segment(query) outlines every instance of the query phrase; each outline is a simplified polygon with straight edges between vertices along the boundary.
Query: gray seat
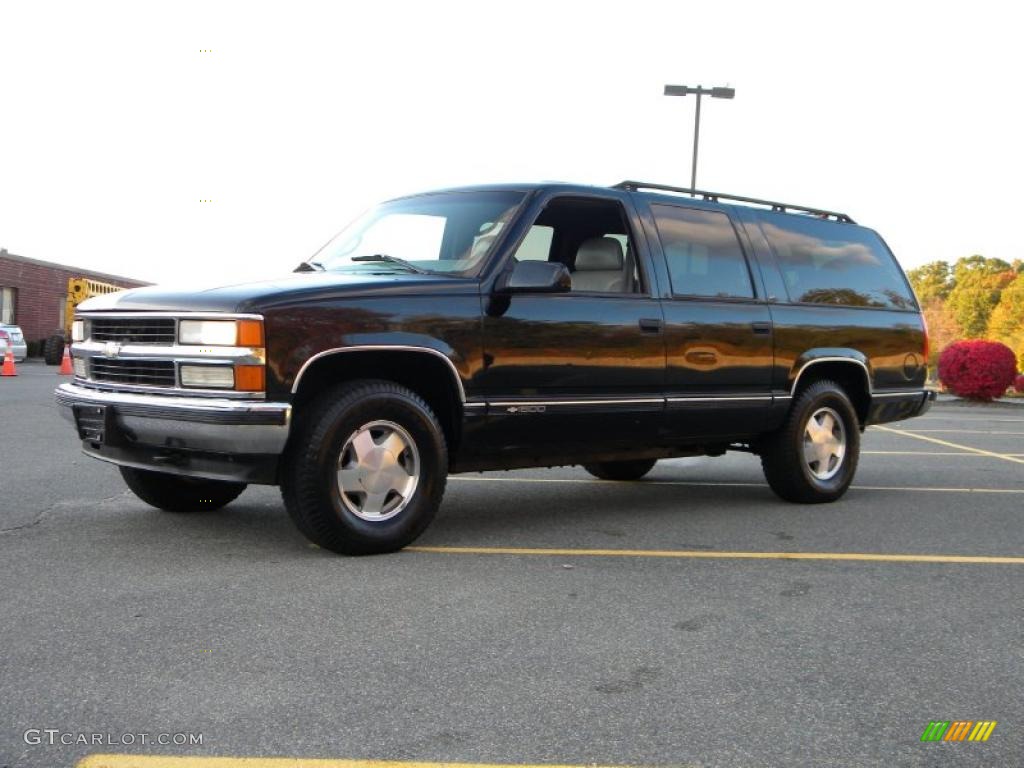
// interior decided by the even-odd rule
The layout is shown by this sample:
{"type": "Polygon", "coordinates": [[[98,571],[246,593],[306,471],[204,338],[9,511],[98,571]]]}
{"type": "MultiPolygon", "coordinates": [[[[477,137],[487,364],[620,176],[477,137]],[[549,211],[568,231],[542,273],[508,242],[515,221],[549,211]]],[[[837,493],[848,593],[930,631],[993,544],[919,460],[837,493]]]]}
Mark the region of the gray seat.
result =
{"type": "Polygon", "coordinates": [[[584,241],[578,249],[572,276],[572,289],[578,291],[611,292],[625,292],[627,284],[622,247],[617,239],[605,237],[596,237],[584,241]]]}

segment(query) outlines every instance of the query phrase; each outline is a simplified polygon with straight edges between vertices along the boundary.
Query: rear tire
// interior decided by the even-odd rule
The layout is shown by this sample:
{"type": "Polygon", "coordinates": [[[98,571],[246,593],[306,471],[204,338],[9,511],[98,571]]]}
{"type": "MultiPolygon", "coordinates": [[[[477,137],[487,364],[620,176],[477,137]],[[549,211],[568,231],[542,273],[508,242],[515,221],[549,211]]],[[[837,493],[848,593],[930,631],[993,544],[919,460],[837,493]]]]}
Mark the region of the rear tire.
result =
{"type": "Polygon", "coordinates": [[[842,387],[833,381],[823,380],[811,384],[796,397],[782,427],[764,440],[760,447],[762,467],[769,485],[781,499],[798,503],[821,503],[835,501],[843,495],[853,480],[859,459],[860,428],[854,408],[842,387]]]}
{"type": "Polygon", "coordinates": [[[128,467],[120,467],[121,475],[131,491],[140,499],[148,504],[161,510],[178,513],[184,513],[220,509],[235,499],[247,488],[245,483],[196,478],[128,467]]]}
{"type": "Polygon", "coordinates": [[[362,380],[339,386],[322,393],[296,422],[282,467],[281,488],[285,506],[299,530],[316,545],[340,554],[361,555],[397,551],[416,539],[432,521],[441,502],[447,478],[448,458],[444,433],[427,403],[411,390],[388,381],[362,380]]]}
{"type": "Polygon", "coordinates": [[[643,459],[641,460],[632,460],[592,463],[584,464],[584,469],[593,476],[603,480],[622,481],[633,481],[641,479],[656,465],[657,459],[643,459]]]}

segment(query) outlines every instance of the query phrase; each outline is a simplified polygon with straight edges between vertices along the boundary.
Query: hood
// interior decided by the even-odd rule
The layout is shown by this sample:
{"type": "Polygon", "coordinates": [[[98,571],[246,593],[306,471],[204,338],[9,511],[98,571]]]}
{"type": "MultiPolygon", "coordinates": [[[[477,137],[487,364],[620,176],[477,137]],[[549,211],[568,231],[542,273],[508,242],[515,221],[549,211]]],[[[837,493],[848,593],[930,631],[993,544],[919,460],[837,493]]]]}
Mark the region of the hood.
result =
{"type": "Polygon", "coordinates": [[[80,311],[167,311],[256,313],[276,306],[300,302],[352,297],[477,292],[476,280],[427,274],[310,272],[295,274],[276,279],[223,286],[149,286],[93,297],[77,306],[80,311]]]}

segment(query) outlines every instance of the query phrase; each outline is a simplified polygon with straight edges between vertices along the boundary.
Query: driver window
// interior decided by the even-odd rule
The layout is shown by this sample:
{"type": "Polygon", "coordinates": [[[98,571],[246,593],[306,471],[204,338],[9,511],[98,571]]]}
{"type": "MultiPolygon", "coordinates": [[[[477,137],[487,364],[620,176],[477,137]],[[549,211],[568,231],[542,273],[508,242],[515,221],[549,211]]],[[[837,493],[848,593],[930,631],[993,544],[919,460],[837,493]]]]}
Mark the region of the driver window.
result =
{"type": "Polygon", "coordinates": [[[534,224],[518,248],[514,256],[517,261],[533,260],[546,261],[550,259],[551,248],[554,231],[552,227],[543,225],[534,224]]]}
{"type": "Polygon", "coordinates": [[[641,276],[624,210],[616,200],[559,198],[549,203],[521,242],[514,255],[516,261],[536,260],[561,262],[567,266],[572,278],[572,291],[576,293],[627,294],[644,292],[641,276]]]}

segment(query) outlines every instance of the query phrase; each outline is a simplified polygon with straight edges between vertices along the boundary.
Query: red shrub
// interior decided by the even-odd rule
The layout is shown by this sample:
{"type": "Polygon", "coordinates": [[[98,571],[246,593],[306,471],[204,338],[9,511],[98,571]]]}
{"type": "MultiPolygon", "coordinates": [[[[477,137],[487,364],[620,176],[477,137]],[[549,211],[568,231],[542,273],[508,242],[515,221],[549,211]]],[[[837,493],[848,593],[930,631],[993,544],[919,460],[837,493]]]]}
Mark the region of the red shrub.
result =
{"type": "Polygon", "coordinates": [[[955,342],[944,349],[940,356],[938,366],[939,378],[949,391],[960,397],[986,401],[1002,396],[1014,380],[1016,373],[1016,359],[1011,349],[1002,343],[979,340],[955,342]]]}
{"type": "Polygon", "coordinates": [[[1019,394],[1024,394],[1024,373],[1017,375],[1014,381],[1014,388],[1019,394]]]}

